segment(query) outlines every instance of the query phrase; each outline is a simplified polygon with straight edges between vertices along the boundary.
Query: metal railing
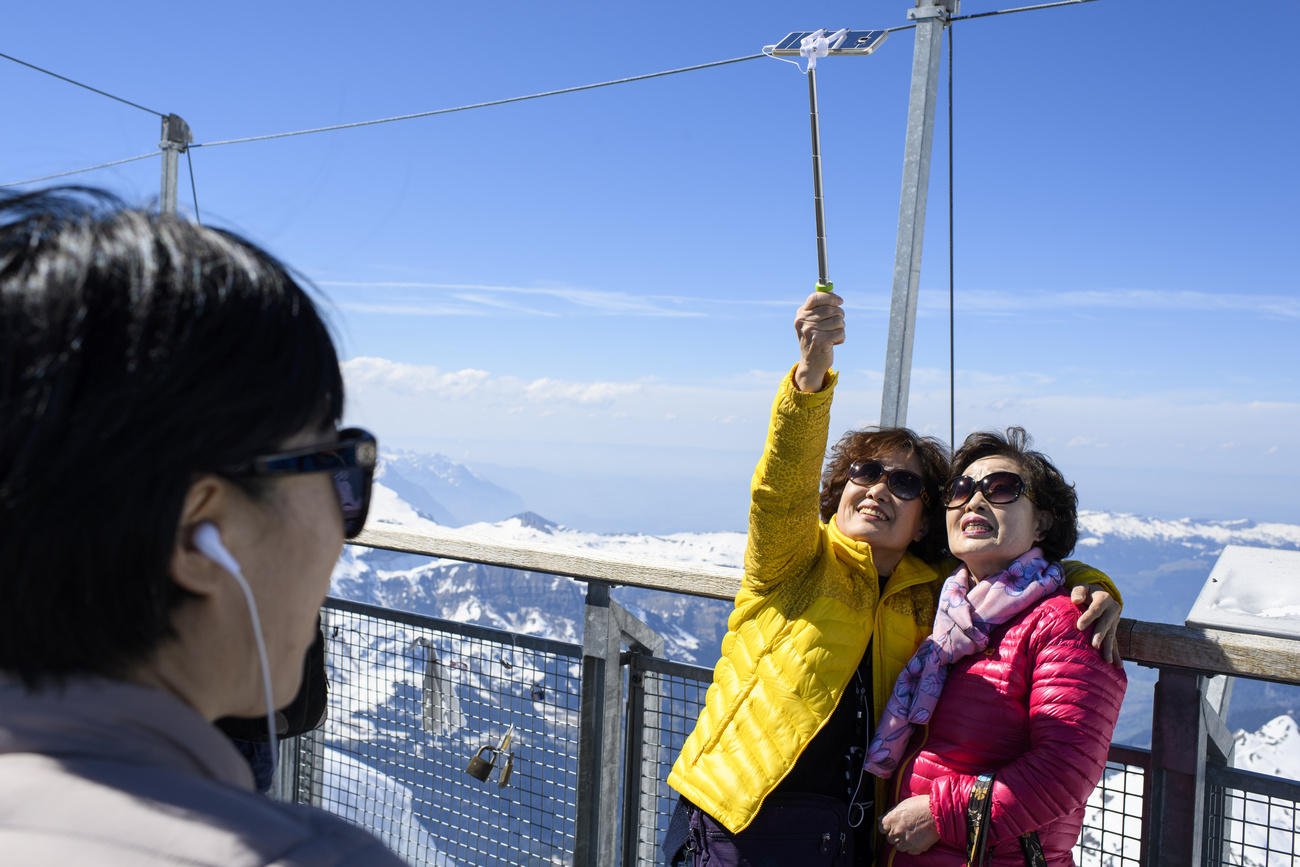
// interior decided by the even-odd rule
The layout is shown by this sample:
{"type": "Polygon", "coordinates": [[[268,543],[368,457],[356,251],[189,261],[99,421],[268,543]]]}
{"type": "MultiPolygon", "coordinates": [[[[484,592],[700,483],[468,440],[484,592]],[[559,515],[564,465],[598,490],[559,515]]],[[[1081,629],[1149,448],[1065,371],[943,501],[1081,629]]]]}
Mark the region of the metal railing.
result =
{"type": "Polygon", "coordinates": [[[1275,777],[1215,765],[1207,768],[1206,826],[1207,831],[1206,862],[1256,867],[1291,867],[1300,862],[1300,784],[1275,777]]]}
{"type": "Polygon", "coordinates": [[[1072,852],[1079,867],[1140,867],[1144,862],[1144,823],[1147,812],[1144,807],[1150,797],[1150,751],[1112,744],[1102,779],[1089,797],[1079,841],[1072,852]]]}
{"type": "MultiPolygon", "coordinates": [[[[717,598],[734,594],[738,579],[727,570],[701,571],[568,553],[486,544],[466,539],[368,533],[360,541],[376,547],[574,577],[589,582],[582,646],[336,600],[326,603],[325,622],[331,681],[330,716],[324,729],[283,747],[278,796],[324,807],[374,831],[411,863],[440,865],[501,864],[651,865],[660,863],[658,848],[677,798],[664,779],[695,722],[711,677],[711,670],[661,659],[662,640],[609,598],[614,582],[717,598]],[[480,747],[499,747],[506,730],[513,734],[484,782],[469,775],[465,767],[480,747]],[[513,765],[505,786],[497,786],[509,755],[513,765]]],[[[1159,669],[1151,752],[1113,745],[1106,771],[1090,801],[1075,857],[1080,865],[1228,864],[1266,867],[1293,863],[1300,844],[1300,783],[1226,768],[1232,742],[1208,696],[1205,675],[1220,672],[1290,683],[1299,681],[1300,642],[1262,644],[1252,637],[1125,621],[1119,638],[1125,658],[1159,669]]]]}
{"type": "Polygon", "coordinates": [[[581,691],[581,646],[330,599],[323,613],[331,701],[326,725],[282,750],[281,797],[319,806],[370,829],[410,863],[437,865],[571,864],[575,843],[581,691]],[[467,773],[468,763],[481,753],[483,781],[467,773]],[[498,752],[507,731],[510,742],[498,752]]]}

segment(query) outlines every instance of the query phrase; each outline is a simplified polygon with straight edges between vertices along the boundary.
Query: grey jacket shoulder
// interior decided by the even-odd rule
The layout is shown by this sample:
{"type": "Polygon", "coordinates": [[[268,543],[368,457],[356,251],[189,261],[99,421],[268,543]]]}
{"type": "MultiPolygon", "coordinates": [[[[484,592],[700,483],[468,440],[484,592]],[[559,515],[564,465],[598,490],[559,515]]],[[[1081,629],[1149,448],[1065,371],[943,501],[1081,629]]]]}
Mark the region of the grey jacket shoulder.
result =
{"type": "Polygon", "coordinates": [[[338,817],[310,807],[281,803],[234,786],[152,768],[124,769],[93,761],[56,762],[43,756],[10,756],[0,761],[5,783],[0,789],[0,846],[6,865],[36,865],[82,863],[116,867],[184,864],[218,867],[286,867],[293,865],[405,865],[376,838],[338,817]]]}
{"type": "Polygon", "coordinates": [[[296,865],[396,865],[404,863],[369,834],[338,817],[313,808],[276,802],[254,791],[248,765],[225,736],[176,696],[143,686],[103,680],[74,681],[59,689],[35,693],[0,678],[0,861],[5,865],[83,864],[110,867],[155,867],[159,865],[211,865],[215,867],[264,867],[296,865]]]}

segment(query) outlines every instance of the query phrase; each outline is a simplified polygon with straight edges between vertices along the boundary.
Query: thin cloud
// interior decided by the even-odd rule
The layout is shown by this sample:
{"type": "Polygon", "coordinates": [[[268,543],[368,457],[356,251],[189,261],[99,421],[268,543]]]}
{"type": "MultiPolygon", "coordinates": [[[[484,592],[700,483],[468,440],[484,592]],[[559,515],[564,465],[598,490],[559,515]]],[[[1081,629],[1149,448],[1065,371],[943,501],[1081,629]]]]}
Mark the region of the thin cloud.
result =
{"type": "Polygon", "coordinates": [[[338,309],[349,312],[378,315],[413,316],[447,317],[452,316],[486,316],[486,311],[468,306],[456,306],[433,303],[426,304],[410,303],[379,303],[341,302],[336,305],[338,309]]]}
{"type": "MultiPolygon", "coordinates": [[[[641,296],[619,291],[597,290],[568,287],[526,287],[501,285],[396,281],[319,281],[317,285],[340,288],[421,290],[447,293],[447,297],[468,305],[484,304],[524,314],[554,316],[563,314],[557,310],[541,310],[505,300],[501,296],[522,296],[552,299],[583,312],[607,315],[683,318],[702,318],[705,312],[694,308],[708,302],[704,299],[680,296],[652,295],[641,296]]],[[[437,303],[394,299],[390,301],[339,304],[341,308],[360,312],[408,315],[413,311],[419,311],[419,315],[464,315],[471,307],[449,306],[437,303]]]]}
{"type": "Polygon", "coordinates": [[[375,357],[358,357],[343,363],[342,369],[350,390],[381,389],[397,396],[416,396],[455,400],[466,399],[508,407],[512,412],[521,404],[543,405],[549,408],[561,404],[588,408],[607,407],[619,398],[637,393],[642,388],[636,383],[578,382],[542,377],[530,380],[492,374],[488,371],[473,369],[447,371],[434,366],[397,362],[375,357]]]}
{"type": "MultiPolygon", "coordinates": [[[[1288,296],[1225,292],[1221,293],[1175,290],[1116,289],[1018,293],[978,290],[957,293],[956,304],[959,313],[976,314],[996,314],[1029,310],[1147,310],[1169,312],[1239,313],[1287,319],[1300,319],[1300,298],[1288,296]]],[[[931,292],[922,294],[920,306],[928,312],[947,311],[947,296],[931,292]]]]}
{"type": "MultiPolygon", "coordinates": [[[[791,299],[753,298],[745,300],[673,295],[638,295],[621,291],[564,287],[534,287],[482,284],[406,281],[318,281],[321,287],[406,291],[401,297],[339,302],[338,307],[345,311],[376,315],[449,317],[486,315],[485,306],[527,316],[559,317],[568,314],[664,318],[747,317],[761,311],[764,316],[776,311],[790,312],[795,308],[791,299]],[[545,299],[555,303],[551,308],[522,302],[524,298],[545,299]],[[435,298],[409,297],[412,289],[424,294],[435,293],[435,298]]],[[[1039,312],[1135,310],[1174,313],[1213,313],[1300,320],[1300,296],[1170,290],[1118,289],[1014,293],[995,290],[958,291],[956,302],[959,315],[994,316],[1039,312]]],[[[855,294],[845,301],[846,310],[877,314],[888,312],[890,305],[888,293],[855,294]]],[[[947,314],[947,293],[925,290],[919,294],[919,310],[924,315],[947,314]]]]}

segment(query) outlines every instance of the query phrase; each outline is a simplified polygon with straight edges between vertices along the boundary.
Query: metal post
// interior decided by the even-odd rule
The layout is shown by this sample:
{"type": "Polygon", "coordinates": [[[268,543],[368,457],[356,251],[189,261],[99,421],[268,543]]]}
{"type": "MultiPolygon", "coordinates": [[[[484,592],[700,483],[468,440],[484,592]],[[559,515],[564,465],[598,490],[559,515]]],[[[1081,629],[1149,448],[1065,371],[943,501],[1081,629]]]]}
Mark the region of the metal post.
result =
{"type": "Polygon", "coordinates": [[[880,422],[882,426],[906,425],[908,394],[930,165],[942,35],[949,17],[958,12],[959,0],[917,0],[917,7],[909,11],[909,18],[916,20],[914,57],[911,81],[889,327],[880,422]]]}
{"type": "Polygon", "coordinates": [[[610,584],[589,580],[585,606],[577,797],[574,860],[575,867],[614,867],[620,863],[621,838],[619,832],[625,798],[635,797],[621,790],[624,741],[623,716],[623,678],[621,647],[625,641],[642,653],[662,656],[663,638],[610,599],[610,584]]]}
{"type": "Polygon", "coordinates": [[[1204,806],[1202,813],[1205,831],[1202,835],[1204,850],[1210,863],[1232,864],[1232,846],[1228,829],[1229,807],[1230,799],[1225,788],[1214,781],[1212,774],[1215,767],[1231,767],[1236,746],[1234,734],[1225,724],[1235,678],[1228,674],[1201,678],[1200,687],[1203,695],[1202,712],[1206,730],[1207,754],[1204,806]]]}
{"type": "Polygon", "coordinates": [[[170,114],[162,119],[162,130],[159,145],[162,152],[160,207],[162,213],[175,214],[177,209],[178,158],[180,153],[184,152],[192,141],[192,135],[187,123],[177,115],[170,114]]]}
{"type": "Polygon", "coordinates": [[[620,664],[620,633],[611,608],[610,585],[590,580],[587,591],[584,623],[577,804],[574,867],[608,867],[617,863],[619,845],[620,726],[622,719],[622,670],[620,664]]]}
{"type": "Polygon", "coordinates": [[[1152,783],[1147,822],[1147,864],[1199,865],[1202,857],[1207,733],[1202,707],[1199,676],[1194,672],[1162,668],[1156,685],[1153,718],[1151,765],[1152,783]]]}
{"type": "Polygon", "coordinates": [[[659,777],[659,764],[663,750],[660,738],[659,697],[656,693],[647,694],[645,687],[645,672],[640,661],[647,656],[663,658],[664,639],[616,603],[611,604],[623,638],[634,652],[629,655],[627,708],[624,747],[622,863],[626,867],[637,864],[658,862],[656,834],[643,835],[642,819],[648,819],[650,832],[656,829],[658,787],[663,784],[659,777]],[[650,788],[643,784],[651,780],[650,788]]]}

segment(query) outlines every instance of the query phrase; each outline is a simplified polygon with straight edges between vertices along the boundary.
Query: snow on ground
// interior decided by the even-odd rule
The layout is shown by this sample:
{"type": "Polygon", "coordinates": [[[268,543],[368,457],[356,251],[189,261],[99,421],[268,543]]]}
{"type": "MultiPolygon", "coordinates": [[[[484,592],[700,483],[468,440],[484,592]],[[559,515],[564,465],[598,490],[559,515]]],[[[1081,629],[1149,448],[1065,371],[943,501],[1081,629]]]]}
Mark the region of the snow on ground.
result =
{"type": "Polygon", "coordinates": [[[1285,550],[1229,545],[1224,548],[1188,616],[1188,624],[1285,637],[1300,637],[1300,551],[1285,550]]]}
{"type": "Polygon", "coordinates": [[[351,754],[327,747],[324,752],[323,787],[322,799],[332,812],[376,835],[392,850],[413,865],[430,865],[434,867],[457,867],[456,863],[438,849],[433,838],[414,814],[412,808],[414,796],[410,788],[360,762],[351,754]],[[377,804],[381,809],[377,812],[373,809],[377,804]]]}
{"type": "MultiPolygon", "coordinates": [[[[1251,795],[1230,797],[1227,811],[1230,819],[1225,837],[1229,841],[1224,862],[1252,867],[1293,867],[1300,852],[1300,813],[1294,802],[1251,795]]],[[[1255,732],[1240,731],[1236,734],[1233,767],[1292,780],[1300,780],[1300,728],[1291,716],[1279,716],[1255,732]]]]}

